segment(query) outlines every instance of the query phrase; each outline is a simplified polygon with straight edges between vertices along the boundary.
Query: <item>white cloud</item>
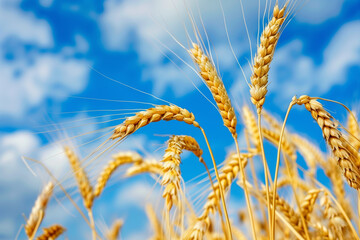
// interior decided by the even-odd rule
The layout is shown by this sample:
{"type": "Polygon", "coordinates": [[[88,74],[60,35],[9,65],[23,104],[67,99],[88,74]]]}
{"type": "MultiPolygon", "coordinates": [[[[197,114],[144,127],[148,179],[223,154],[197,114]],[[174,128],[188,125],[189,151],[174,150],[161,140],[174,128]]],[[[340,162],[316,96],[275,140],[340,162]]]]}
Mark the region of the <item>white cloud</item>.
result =
{"type": "Polygon", "coordinates": [[[121,202],[123,206],[127,206],[136,207],[140,209],[143,209],[146,204],[149,203],[154,205],[158,204],[161,199],[161,195],[158,188],[151,184],[147,182],[141,181],[135,181],[123,187],[119,192],[116,197],[116,201],[114,202],[121,202]]]}
{"type": "Polygon", "coordinates": [[[303,55],[303,43],[299,40],[295,40],[277,50],[271,68],[269,75],[271,79],[269,87],[269,94],[275,94],[277,103],[284,101],[290,101],[291,96],[305,94],[317,96],[325,93],[336,85],[343,83],[347,80],[347,72],[350,67],[360,67],[360,43],[358,40],[360,37],[360,21],[354,21],[342,26],[333,37],[328,45],[323,52],[323,59],[319,66],[315,61],[308,56],[303,55]]]}
{"type": "Polygon", "coordinates": [[[344,0],[331,1],[325,0],[318,0],[314,1],[306,1],[306,2],[303,8],[297,13],[296,18],[297,21],[313,24],[319,24],[325,21],[337,16],[341,11],[344,1],[344,0]]]}
{"type": "MultiPolygon", "coordinates": [[[[187,34],[196,42],[187,13],[187,7],[191,11],[201,32],[203,32],[197,8],[201,6],[201,16],[211,41],[211,45],[216,51],[222,70],[231,68],[237,63],[229,50],[220,5],[216,4],[207,4],[206,0],[192,1],[186,1],[186,8],[183,1],[176,2],[172,1],[158,0],[154,1],[134,0],[119,1],[115,0],[107,0],[104,6],[104,12],[99,19],[103,40],[106,48],[110,50],[127,51],[134,49],[137,53],[144,69],[143,79],[153,81],[154,94],[163,95],[170,88],[178,98],[195,89],[186,78],[196,79],[191,69],[175,56],[174,53],[191,65],[194,66],[188,53],[173,40],[169,32],[188,49],[189,40],[187,34]],[[167,62],[166,56],[171,58],[178,65],[179,69],[172,63],[167,62]],[[185,24],[188,32],[183,29],[185,24]]],[[[228,29],[234,43],[234,47],[237,54],[249,49],[244,26],[242,25],[241,8],[239,2],[222,1],[227,20],[228,29]],[[228,20],[230,19],[239,19],[238,22],[228,20]]],[[[256,17],[252,17],[251,11],[257,13],[257,1],[255,5],[249,1],[244,1],[244,7],[247,12],[246,16],[251,36],[255,37],[257,28],[256,17]]]]}
{"type": "Polygon", "coordinates": [[[0,178],[0,189],[2,189],[2,193],[0,199],[0,208],[1,216],[0,221],[6,220],[7,224],[0,227],[0,236],[4,236],[8,239],[14,237],[14,233],[20,225],[17,225],[18,221],[17,220],[25,210],[27,208],[32,208],[27,203],[29,196],[38,190],[38,183],[30,172],[23,163],[21,159],[21,155],[27,155],[31,153],[40,146],[40,139],[28,131],[18,131],[13,133],[1,136],[0,137],[0,167],[1,171],[0,178]]]}
{"type": "Polygon", "coordinates": [[[52,35],[51,28],[48,23],[44,20],[36,18],[33,13],[21,11],[18,7],[16,2],[12,3],[7,1],[0,3],[0,43],[1,43],[8,39],[15,40],[15,39],[25,43],[32,44],[36,45],[40,47],[49,47],[53,46],[53,40],[52,35]]]}
{"type": "Polygon", "coordinates": [[[7,61],[0,58],[0,74],[2,77],[2,86],[0,89],[0,115],[18,119],[24,117],[32,108],[40,106],[47,98],[51,98],[61,100],[67,97],[71,94],[75,94],[83,91],[87,83],[89,70],[87,61],[67,58],[54,54],[44,54],[36,56],[33,62],[29,63],[23,60],[15,61],[7,61]]]}

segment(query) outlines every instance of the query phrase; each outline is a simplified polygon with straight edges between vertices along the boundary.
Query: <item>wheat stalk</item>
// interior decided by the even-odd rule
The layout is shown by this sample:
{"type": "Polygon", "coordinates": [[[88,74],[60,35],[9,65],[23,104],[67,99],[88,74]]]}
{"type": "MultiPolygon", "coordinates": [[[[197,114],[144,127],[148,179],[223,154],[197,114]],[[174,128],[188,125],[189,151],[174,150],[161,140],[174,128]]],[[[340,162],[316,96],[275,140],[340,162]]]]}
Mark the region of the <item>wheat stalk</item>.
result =
{"type": "Polygon", "coordinates": [[[29,239],[33,239],[40,224],[45,214],[45,210],[47,206],[49,200],[53,192],[54,184],[50,181],[43,189],[42,191],[37,198],[31,212],[29,217],[25,225],[25,231],[29,239]]]}
{"type": "Polygon", "coordinates": [[[111,137],[110,138],[114,140],[118,138],[122,139],[138,130],[138,129],[147,125],[152,122],[157,122],[161,120],[169,121],[171,120],[184,121],[184,122],[194,126],[200,128],[199,124],[195,120],[195,118],[193,114],[187,110],[174,105],[159,105],[155,107],[147,109],[146,111],[142,111],[137,113],[133,116],[129,117],[121,124],[116,127],[111,137]]]}
{"type": "Polygon", "coordinates": [[[57,224],[50,227],[46,228],[43,229],[43,234],[36,238],[36,240],[54,240],[63,233],[66,229],[60,225],[57,225],[57,224]]]}
{"type": "Polygon", "coordinates": [[[229,98],[223,82],[220,77],[219,77],[215,67],[208,57],[204,53],[201,49],[199,45],[192,43],[193,48],[190,51],[190,53],[195,62],[199,67],[201,76],[210,90],[216,103],[218,107],[223,120],[225,126],[228,128],[232,135],[236,137],[237,133],[236,132],[237,119],[235,114],[234,109],[231,104],[230,98],[229,98]]]}
{"type": "Polygon", "coordinates": [[[95,197],[99,197],[105,187],[106,184],[111,176],[118,167],[124,164],[133,163],[134,163],[138,164],[142,162],[142,158],[139,154],[132,152],[122,152],[124,153],[119,153],[113,156],[113,160],[108,163],[104,168],[97,180],[97,184],[95,186],[94,191],[94,195],[95,197]]]}

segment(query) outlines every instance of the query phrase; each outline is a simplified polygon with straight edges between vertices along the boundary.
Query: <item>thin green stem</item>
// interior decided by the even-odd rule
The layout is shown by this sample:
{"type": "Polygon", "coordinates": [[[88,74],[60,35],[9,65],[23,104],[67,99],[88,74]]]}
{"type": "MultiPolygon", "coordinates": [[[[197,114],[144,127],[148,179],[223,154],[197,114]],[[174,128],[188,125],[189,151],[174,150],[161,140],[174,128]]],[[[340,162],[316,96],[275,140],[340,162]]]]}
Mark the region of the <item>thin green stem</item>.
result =
{"type": "Polygon", "coordinates": [[[253,214],[248,190],[246,182],[246,177],[243,165],[241,161],[239,146],[236,136],[234,136],[234,139],[236,146],[238,156],[239,166],[241,172],[245,195],[247,205],[248,213],[250,217],[250,221],[252,230],[253,239],[257,239],[254,221],[254,217],[253,214]]]}
{"type": "Polygon", "coordinates": [[[209,152],[211,156],[214,167],[215,173],[219,186],[221,200],[225,216],[228,230],[228,237],[229,235],[231,240],[232,238],[232,234],[231,227],[230,223],[226,206],[224,194],[224,190],[222,184],[220,180],[216,163],[214,158],[213,153],[206,135],[204,130],[200,126],[200,129],[202,132],[206,142],[209,152]]]}

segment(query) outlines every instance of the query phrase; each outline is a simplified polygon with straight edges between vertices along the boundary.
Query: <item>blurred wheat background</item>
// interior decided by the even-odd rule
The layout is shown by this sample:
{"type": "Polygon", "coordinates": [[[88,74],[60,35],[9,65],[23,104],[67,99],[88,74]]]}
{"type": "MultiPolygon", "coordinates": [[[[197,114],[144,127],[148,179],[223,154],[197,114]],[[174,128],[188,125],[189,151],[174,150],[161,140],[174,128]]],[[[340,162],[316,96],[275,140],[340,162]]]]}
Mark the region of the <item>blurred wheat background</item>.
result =
{"type": "MultiPolygon", "coordinates": [[[[206,131],[216,159],[219,165],[229,152],[236,150],[232,138],[215,108],[206,98],[213,102],[212,97],[206,86],[189,65],[194,66],[191,57],[176,41],[191,49],[186,33],[193,32],[188,13],[192,13],[203,37],[207,34],[214,61],[238,115],[244,104],[252,105],[246,80],[250,81],[252,59],[257,49],[259,35],[271,15],[274,2],[242,0],[221,1],[109,0],[104,1],[0,0],[0,239],[27,238],[21,226],[25,222],[23,215],[28,216],[37,197],[50,178],[40,165],[22,157],[36,159],[46,164],[54,175],[62,181],[69,192],[81,206],[81,200],[71,174],[71,170],[63,152],[63,145],[71,145],[80,156],[84,157],[103,142],[105,132],[94,132],[99,129],[119,124],[123,121],[124,113],[131,114],[150,107],[149,103],[164,104],[161,100],[154,98],[151,94],[187,109],[195,114],[197,120],[206,131]],[[147,94],[131,89],[123,84],[143,91],[147,94]],[[229,40],[234,50],[232,54],[229,40]],[[244,72],[238,67],[238,61],[244,72]]],[[[303,94],[337,100],[359,113],[360,84],[360,2],[355,0],[341,0],[331,1],[320,0],[316,1],[290,1],[294,7],[291,17],[279,40],[269,74],[268,92],[264,108],[281,121],[293,96],[303,94]]],[[[147,175],[124,180],[124,169],[113,176],[99,199],[94,203],[94,214],[98,229],[103,232],[118,218],[124,219],[121,239],[144,239],[152,235],[152,228],[146,217],[145,206],[149,202],[158,210],[163,207],[161,186],[147,175]]],[[[186,124],[167,122],[146,127],[103,155],[86,168],[89,178],[94,182],[105,164],[110,160],[112,154],[125,150],[138,151],[143,157],[162,159],[170,135],[192,135],[204,150],[204,157],[209,167],[213,167],[201,132],[186,124]]],[[[56,223],[66,227],[63,237],[71,239],[90,239],[91,231],[61,191],[56,189],[55,196],[49,204],[42,226],[49,226],[56,223]]],[[[316,143],[321,150],[329,152],[320,130],[304,107],[296,107],[290,114],[287,127],[289,131],[294,131],[316,143]]],[[[207,177],[204,166],[193,156],[185,152],[181,167],[182,178],[189,184],[186,192],[194,192],[193,199],[207,185],[195,183],[207,177]]],[[[230,218],[238,219],[238,208],[246,206],[244,195],[239,186],[234,186],[227,202],[230,218]]],[[[325,103],[325,108],[342,123],[346,123],[347,113],[340,105],[325,103]]],[[[267,143],[265,147],[272,174],[275,167],[276,148],[267,143]]],[[[346,191],[356,213],[357,192],[345,184],[346,191]]],[[[320,169],[317,174],[325,187],[331,184],[320,169]]],[[[255,166],[260,177],[264,175],[260,160],[255,166]]],[[[298,155],[298,165],[307,168],[304,160],[298,155]]],[[[239,135],[243,134],[244,128],[241,120],[238,126],[239,135]]],[[[245,139],[240,138],[240,149],[246,149],[245,139]]],[[[195,204],[198,213],[204,201],[195,204]]]]}

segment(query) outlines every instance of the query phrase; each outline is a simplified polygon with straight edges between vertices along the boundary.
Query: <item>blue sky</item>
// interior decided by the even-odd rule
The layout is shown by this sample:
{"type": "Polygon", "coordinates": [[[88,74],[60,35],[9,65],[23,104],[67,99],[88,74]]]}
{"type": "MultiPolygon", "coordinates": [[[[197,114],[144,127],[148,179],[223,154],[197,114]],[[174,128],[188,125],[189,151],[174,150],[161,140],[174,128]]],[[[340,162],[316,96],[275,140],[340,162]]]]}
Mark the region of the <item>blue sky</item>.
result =
{"type": "MultiPolygon", "coordinates": [[[[182,1],[110,0],[104,1],[0,0],[0,9],[0,187],[2,194],[0,198],[0,239],[14,238],[23,221],[22,213],[29,214],[32,205],[41,188],[49,178],[38,166],[31,164],[37,171],[37,177],[33,176],[21,160],[21,156],[36,158],[46,163],[59,179],[64,179],[70,168],[62,155],[60,139],[112,125],[119,124],[121,120],[101,124],[97,122],[123,117],[123,115],[107,116],[122,111],[87,111],[92,110],[147,109],[149,104],[82,99],[78,97],[165,104],[163,102],[114,82],[110,78],[161,98],[192,111],[207,133],[219,163],[233,147],[231,137],[213,106],[196,90],[194,85],[211,100],[211,95],[192,68],[193,64],[187,52],[174,41],[169,33],[185,46],[189,47],[184,24],[191,34],[191,26],[182,1]],[[54,131],[53,123],[57,124],[58,131],[54,131]]],[[[318,1],[308,1],[300,8],[295,9],[296,14],[284,30],[277,47],[269,75],[269,93],[264,107],[281,119],[292,96],[305,94],[337,100],[359,110],[360,79],[360,2],[355,0],[318,1]]],[[[208,35],[214,59],[235,106],[250,104],[248,86],[230,50],[225,30],[221,6],[224,10],[229,37],[239,62],[249,80],[251,52],[242,17],[240,1],[211,1],[186,1],[200,27],[198,6],[208,35]]],[[[121,172],[112,179],[112,185],[95,206],[99,226],[110,225],[114,218],[124,218],[126,222],[123,235],[127,239],[140,239],[149,234],[149,227],[143,217],[142,207],[146,201],[160,204],[158,187],[153,188],[154,181],[147,177],[123,181],[121,172]],[[145,226],[142,231],[136,231],[132,225],[141,220],[145,226]],[[134,218],[130,211],[137,213],[134,218]]],[[[173,134],[188,134],[193,136],[206,148],[201,133],[186,124],[168,122],[154,125],[143,129],[118,146],[112,153],[124,149],[135,149],[147,157],[161,157],[167,136],[173,134]]],[[[53,223],[61,223],[69,228],[75,224],[77,228],[69,229],[67,236],[71,239],[75,236],[87,237],[89,233],[85,224],[58,190],[57,200],[51,204],[43,226],[48,226],[53,223]]],[[[307,113],[297,106],[289,118],[289,128],[311,137],[326,151],[320,131],[307,113]]],[[[252,54],[256,49],[256,39],[258,28],[257,15],[258,1],[242,0],[252,45],[252,54]]],[[[188,153],[181,169],[186,181],[204,172],[202,166],[188,153]]],[[[89,175],[94,178],[111,154],[109,153],[88,167],[89,175]]],[[[326,107],[341,121],[345,120],[346,112],[335,104],[325,103],[326,107]]],[[[101,143],[101,139],[77,148],[78,153],[85,157],[93,148],[101,143]]],[[[91,134],[65,143],[77,146],[96,138],[99,134],[91,134]]],[[[70,180],[64,180],[64,184],[74,192],[70,180]]],[[[261,14],[266,2],[261,1],[261,14]]],[[[238,128],[242,132],[241,121],[238,128]]],[[[20,239],[25,236],[22,230],[20,239]]]]}

